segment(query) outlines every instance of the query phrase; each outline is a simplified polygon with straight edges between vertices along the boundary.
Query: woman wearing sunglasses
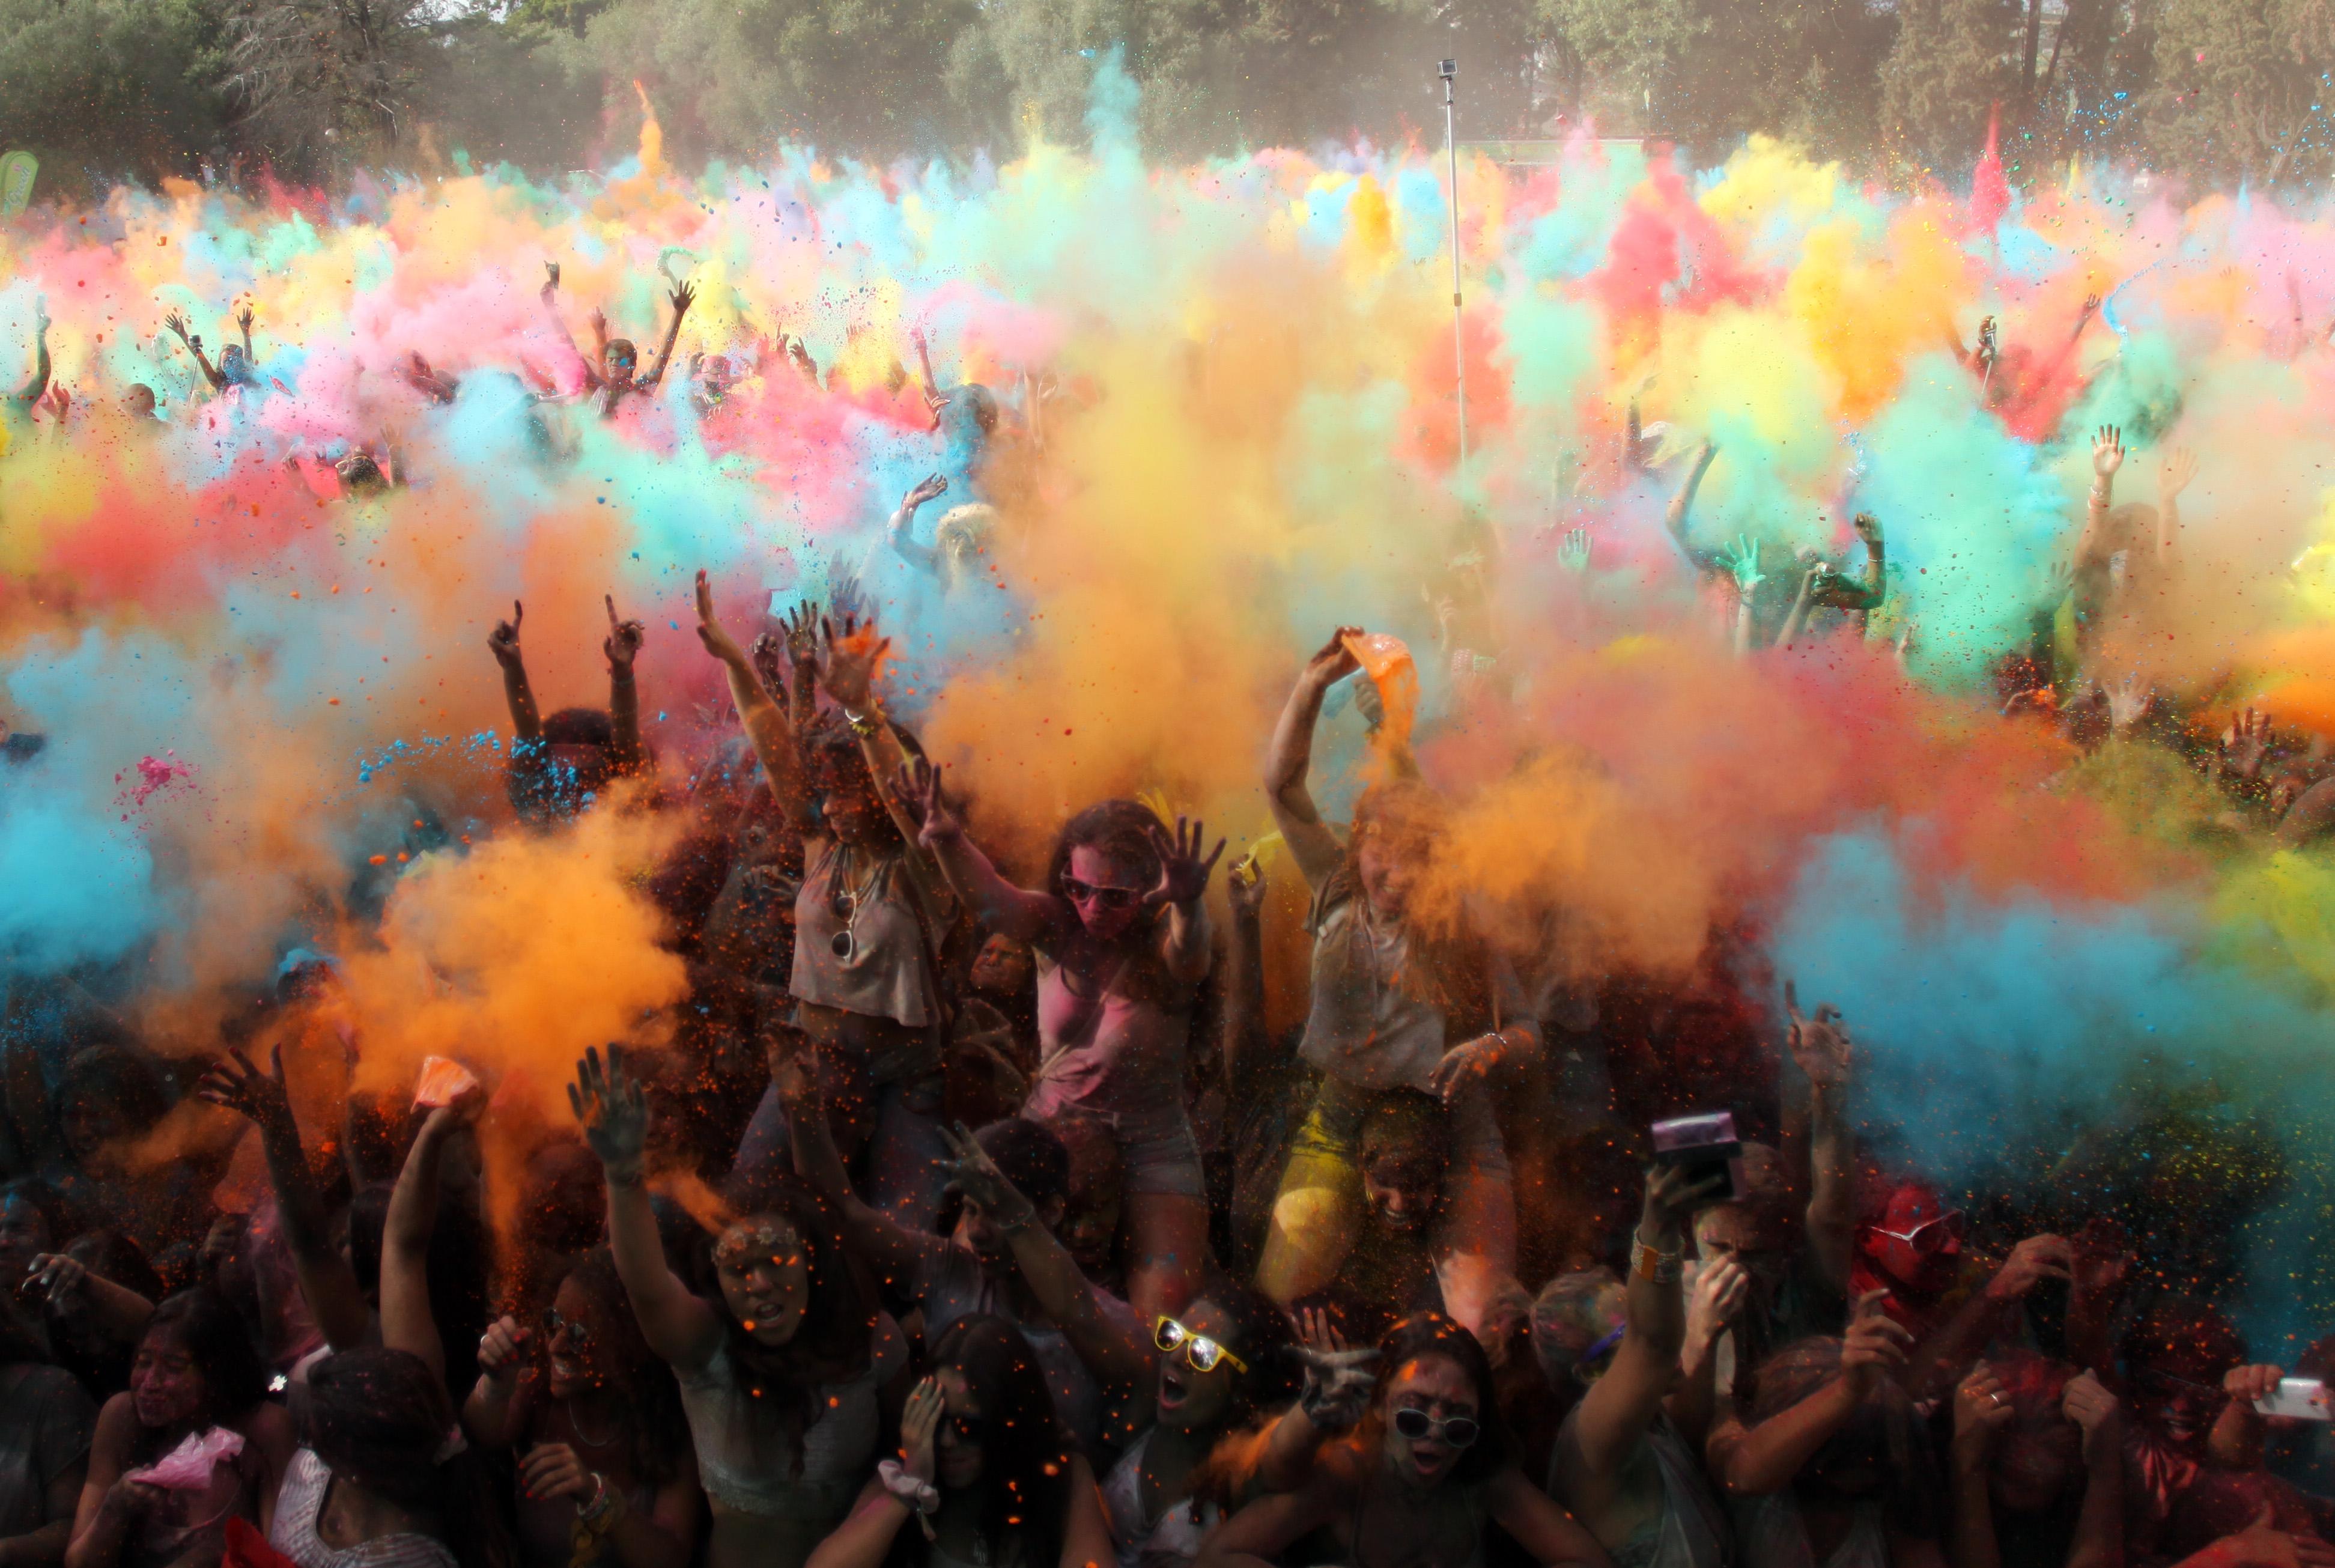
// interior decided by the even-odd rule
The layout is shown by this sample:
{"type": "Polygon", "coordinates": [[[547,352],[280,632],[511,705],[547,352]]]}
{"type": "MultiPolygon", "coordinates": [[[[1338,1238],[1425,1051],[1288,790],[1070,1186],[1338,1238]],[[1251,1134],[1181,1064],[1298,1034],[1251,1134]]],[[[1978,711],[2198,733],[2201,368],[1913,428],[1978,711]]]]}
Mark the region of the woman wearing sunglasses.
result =
{"type": "Polygon", "coordinates": [[[826,1105],[839,1117],[847,1159],[867,1153],[864,1186],[875,1202],[911,1224],[930,1226],[941,1208],[938,1137],[945,1021],[936,953],[952,911],[945,885],[877,780],[892,777],[907,755],[878,704],[873,678],[889,644],[849,615],[822,624],[816,652],[818,679],[840,711],[814,728],[808,711],[792,715],[771,698],[754,663],[716,618],[706,575],[697,578],[698,633],[708,652],[723,663],[733,701],[782,814],[816,804],[819,826],[804,837],[804,876],[795,903],[796,940],[789,988],[797,1002],[794,1021],[816,1046],[826,1105]]]}
{"type": "Polygon", "coordinates": [[[1076,815],[1059,833],[1043,890],[1023,890],[1005,881],[967,834],[944,796],[939,771],[919,762],[896,789],[919,818],[921,840],[985,927],[1032,945],[1037,953],[1041,1055],[1038,1079],[1022,1113],[1040,1122],[1079,1112],[1111,1127],[1122,1156],[1129,1252],[1129,1299],[1144,1319],[1181,1310],[1196,1287],[1206,1253],[1208,1215],[1198,1149],[1185,1108],[1186,1053],[1195,992],[1210,970],[1214,953],[1203,894],[1224,842],[1202,859],[1202,826],[1178,819],[1173,837],[1151,809],[1133,800],[1105,801],[1076,815]]]}
{"type": "Polygon", "coordinates": [[[848,1518],[813,1553],[806,1568],[1096,1568],[1112,1554],[1090,1467],[1057,1423],[1044,1377],[1018,1330],[1001,1318],[975,1315],[957,1320],[933,1346],[934,1372],[911,1392],[901,1419],[902,1458],[883,1460],[848,1518]]]}
{"type": "Polygon", "coordinates": [[[461,1409],[464,1430],[484,1449],[518,1449],[516,1525],[522,1568],[663,1568],[689,1560],[695,1549],[703,1505],[693,1448],[673,1373],[644,1340],[610,1255],[604,1247],[589,1253],[566,1274],[532,1325],[506,1315],[489,1327],[479,1344],[480,1378],[461,1409]],[[591,1540],[579,1553],[579,1529],[591,1540]]]}
{"type": "Polygon", "coordinates": [[[1200,1568],[1265,1568],[1315,1532],[1326,1532],[1349,1568],[1474,1568],[1482,1563],[1486,1525],[1496,1522],[1536,1563],[1606,1564],[1606,1554],[1588,1533],[1523,1474],[1495,1408],[1492,1369],[1474,1335],[1440,1314],[1420,1313],[1399,1322],[1380,1346],[1381,1381],[1367,1415],[1352,1437],[1323,1448],[1307,1482],[1294,1492],[1264,1497],[1242,1509],[1210,1537],[1199,1559],[1200,1568]]]}

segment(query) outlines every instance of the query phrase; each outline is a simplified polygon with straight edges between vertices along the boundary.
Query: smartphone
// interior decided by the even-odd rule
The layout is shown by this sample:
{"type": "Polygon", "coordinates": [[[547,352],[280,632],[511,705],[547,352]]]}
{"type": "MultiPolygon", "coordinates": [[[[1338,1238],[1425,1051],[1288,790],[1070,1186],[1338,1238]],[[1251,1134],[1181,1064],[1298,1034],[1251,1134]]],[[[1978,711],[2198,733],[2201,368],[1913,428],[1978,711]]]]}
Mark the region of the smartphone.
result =
{"type": "Polygon", "coordinates": [[[1690,1179],[1699,1183],[1714,1175],[1724,1174],[1726,1183],[1698,1202],[1697,1208],[1739,1199],[1746,1190],[1741,1166],[1741,1146],[1731,1111],[1719,1111],[1671,1118],[1652,1124],[1650,1129],[1656,1163],[1684,1167],[1690,1179]]]}
{"type": "Polygon", "coordinates": [[[2262,1415],[2325,1422],[2335,1420],[2335,1410],[2330,1410],[2327,1387],[2321,1379],[2285,1378],[2281,1380],[2277,1392],[2271,1397],[2254,1401],[2254,1410],[2262,1415]]]}

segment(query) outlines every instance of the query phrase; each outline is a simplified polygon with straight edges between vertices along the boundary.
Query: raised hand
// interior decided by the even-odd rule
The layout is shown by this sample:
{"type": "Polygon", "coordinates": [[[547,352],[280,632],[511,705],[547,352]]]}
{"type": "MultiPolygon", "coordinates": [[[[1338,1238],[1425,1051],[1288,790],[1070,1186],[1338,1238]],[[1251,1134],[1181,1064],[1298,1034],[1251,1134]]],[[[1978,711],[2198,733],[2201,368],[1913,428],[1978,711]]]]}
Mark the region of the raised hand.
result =
{"type": "Polygon", "coordinates": [[[1698,1178],[1691,1176],[1686,1166],[1656,1165],[1649,1168],[1642,1200],[1641,1234],[1682,1238],[1686,1232],[1688,1218],[1696,1206],[1725,1191],[1730,1180],[1726,1171],[1709,1172],[1698,1178]]]}
{"type": "Polygon", "coordinates": [[[162,324],[165,329],[179,338],[182,343],[189,343],[189,324],[183,312],[173,310],[165,316],[162,324]]]}
{"type": "Polygon", "coordinates": [[[41,1253],[32,1260],[24,1289],[56,1311],[67,1311],[82,1304],[82,1293],[90,1275],[83,1263],[65,1253],[41,1253]]]}
{"type": "Polygon", "coordinates": [[[1703,1266],[1698,1273],[1687,1308],[1687,1343],[1706,1350],[1736,1320],[1749,1296],[1749,1274],[1741,1264],[1728,1257],[1703,1266]]]}
{"type": "Polygon", "coordinates": [[[543,263],[547,276],[543,292],[547,296],[557,290],[559,286],[561,277],[560,266],[556,261],[547,260],[543,263]]]}
{"type": "Polygon", "coordinates": [[[254,308],[247,303],[238,313],[235,319],[237,326],[245,336],[248,336],[255,319],[254,308]]]}
{"type": "Polygon", "coordinates": [[[904,496],[901,505],[904,509],[911,510],[937,498],[947,491],[950,484],[945,475],[934,473],[921,481],[904,496]]]}
{"type": "Polygon", "coordinates": [[[1367,1408],[1376,1383],[1375,1365],[1380,1354],[1374,1347],[1353,1349],[1318,1347],[1311,1343],[1301,1343],[1294,1351],[1303,1368],[1303,1382],[1298,1403],[1307,1418],[1322,1432],[1339,1435],[1353,1429],[1367,1408]]]}
{"type": "Polygon", "coordinates": [[[935,1378],[926,1377],[914,1387],[905,1403],[900,1424],[904,1470],[922,1483],[930,1486],[937,1475],[936,1434],[945,1411],[945,1397],[935,1378]]]}
{"type": "Polygon", "coordinates": [[[604,595],[604,602],[609,624],[609,635],[604,640],[603,650],[612,673],[629,673],[644,639],[644,625],[641,621],[620,619],[614,606],[612,595],[604,595]]]}
{"type": "Polygon", "coordinates": [[[979,1207],[991,1222],[1008,1234],[1026,1228],[1035,1220],[1034,1205],[992,1161],[972,1134],[960,1123],[941,1130],[950,1157],[945,1163],[949,1186],[979,1207]]]}
{"type": "Polygon", "coordinates": [[[285,1079],[281,1046],[271,1049],[270,1071],[262,1073],[239,1047],[231,1049],[227,1057],[214,1060],[200,1076],[196,1091],[199,1098],[210,1104],[238,1113],[266,1132],[290,1130],[296,1126],[285,1079]]]}
{"type": "Polygon", "coordinates": [[[677,318],[686,314],[693,303],[696,294],[693,283],[685,281],[676,286],[669,296],[669,300],[677,318]]]}
{"type": "Polygon", "coordinates": [[[1254,918],[1262,912],[1266,895],[1266,884],[1261,865],[1253,852],[1228,866],[1226,880],[1227,900],[1234,914],[1241,918],[1254,918]]]}
{"type": "Polygon", "coordinates": [[[828,617],[821,617],[818,670],[819,682],[846,711],[866,713],[870,706],[875,673],[890,647],[889,638],[876,638],[872,623],[863,624],[857,616],[845,614],[839,624],[828,617]]]}
{"type": "Polygon", "coordinates": [[[1204,823],[1178,816],[1172,842],[1165,832],[1153,828],[1150,837],[1162,863],[1158,881],[1146,895],[1146,905],[1156,908],[1169,904],[1189,905],[1202,897],[1211,872],[1227,845],[1222,837],[1204,861],[1199,855],[1204,839],[1204,823]]]}
{"type": "Polygon", "coordinates": [[[2097,432],[2093,447],[2093,464],[2097,478],[2102,480],[2111,479],[2121,467],[2126,457],[2126,450],[2121,441],[2119,427],[2104,424],[2097,432]]]}
{"type": "Polygon", "coordinates": [[[515,666],[521,661],[520,629],[523,619],[523,604],[514,599],[514,615],[509,620],[498,622],[490,633],[487,644],[499,663],[507,668],[515,666]]]}
{"type": "Polygon", "coordinates": [[[490,1324],[480,1341],[476,1360],[481,1375],[495,1382],[510,1382],[530,1370],[533,1331],[518,1323],[516,1318],[505,1315],[490,1324]]]}
{"type": "Polygon", "coordinates": [[[1855,1303],[1841,1357],[1841,1374],[1859,1403],[1890,1369],[1905,1366],[1914,1339],[1912,1332],[1885,1315],[1881,1305],[1889,1292],[1876,1289],[1861,1295],[1855,1303]]]}
{"type": "Polygon", "coordinates": [[[1759,542],[1744,535],[1739,537],[1732,547],[1718,552],[1717,562],[1734,580],[1739,596],[1748,599],[1759,584],[1766,579],[1759,569],[1759,542]]]}
{"type": "Polygon", "coordinates": [[[698,619],[696,629],[702,644],[709,653],[733,668],[751,666],[740,646],[721,624],[714,611],[708,575],[702,567],[696,574],[694,584],[695,605],[698,619]]]}
{"type": "Polygon", "coordinates": [[[918,828],[919,842],[927,849],[935,849],[961,838],[964,829],[960,819],[947,804],[943,787],[942,769],[920,757],[904,763],[896,775],[895,793],[905,813],[918,828]]]}
{"type": "Polygon", "coordinates": [[[1788,1046],[1794,1060],[1817,1089],[1835,1089],[1847,1086],[1853,1063],[1853,1043],[1839,1011],[1829,1004],[1820,1004],[1812,1019],[1799,1012],[1795,983],[1788,979],[1784,989],[1788,1021],[1788,1046]]]}
{"type": "Polygon", "coordinates": [[[1852,528],[1856,535],[1869,548],[1883,542],[1884,536],[1882,526],[1876,517],[1867,512],[1859,512],[1852,518],[1852,528]]]}
{"type": "Polygon", "coordinates": [[[1967,1456],[1981,1457],[1990,1451],[1997,1434],[2017,1419],[2017,1409],[1991,1367],[1980,1361],[1957,1387],[1954,1395],[1952,1443],[1967,1456]]]}
{"type": "Polygon", "coordinates": [[[1342,1351],[1350,1348],[1327,1312],[1319,1308],[1310,1308],[1298,1313],[1295,1328],[1298,1344],[1304,1349],[1326,1352],[1342,1351]]]}
{"type": "Polygon", "coordinates": [[[1557,551],[1557,562],[1564,569],[1577,574],[1585,573],[1590,566],[1592,543],[1586,528],[1576,528],[1568,531],[1560,541],[1557,551]]]}
{"type": "Polygon", "coordinates": [[[2113,687],[2103,686],[2113,729],[2120,733],[2130,729],[2145,716],[2154,698],[2154,688],[2136,670],[2113,687]]]}
{"type": "Polygon", "coordinates": [[[576,1081],[567,1088],[570,1105],[595,1155],[599,1157],[608,1181],[623,1185],[637,1183],[641,1177],[650,1118],[641,1086],[624,1072],[622,1046],[610,1045],[605,1066],[596,1048],[590,1048],[577,1068],[576,1081]]]}
{"type": "Polygon", "coordinates": [[[2119,1401],[2091,1371],[2086,1371],[2069,1380],[2062,1391],[2061,1410],[2081,1430],[2086,1460],[2094,1461],[2120,1451],[2121,1411],[2119,1401]]]}
{"type": "Polygon", "coordinates": [[[779,618],[788,660],[794,667],[815,669],[818,662],[818,628],[820,616],[816,601],[804,600],[779,618]]]}
{"type": "Polygon", "coordinates": [[[2184,492],[2195,477],[2198,466],[2195,453],[2187,449],[2175,449],[2162,455],[2158,467],[2158,487],[2161,498],[2170,500],[2184,492]]]}
{"type": "Polygon", "coordinates": [[[2272,729],[2271,716],[2249,707],[2238,712],[2220,740],[2225,766],[2233,775],[2250,781],[2257,777],[2269,750],[2272,729]]]}
{"type": "Polygon", "coordinates": [[[2073,1250],[2064,1237],[2045,1234],[2020,1240],[1984,1289],[1988,1299],[2000,1304],[2025,1299],[2045,1279],[2073,1281],[2073,1250]]]}
{"type": "Polygon", "coordinates": [[[1347,645],[1347,639],[1363,636],[1363,629],[1357,626],[1340,626],[1332,634],[1326,644],[1307,662],[1303,673],[1305,679],[1325,689],[1359,671],[1361,664],[1347,645]]]}

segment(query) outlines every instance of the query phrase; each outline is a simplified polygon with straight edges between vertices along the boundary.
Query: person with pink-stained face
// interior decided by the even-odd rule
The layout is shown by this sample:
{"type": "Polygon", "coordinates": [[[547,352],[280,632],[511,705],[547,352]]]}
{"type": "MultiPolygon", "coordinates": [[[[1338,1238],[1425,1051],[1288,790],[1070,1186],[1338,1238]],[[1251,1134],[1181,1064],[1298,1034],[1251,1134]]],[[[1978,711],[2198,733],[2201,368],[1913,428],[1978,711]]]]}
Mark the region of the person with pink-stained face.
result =
{"type": "Polygon", "coordinates": [[[1172,834],[1150,808],[1132,800],[1108,800],[1078,814],[1060,831],[1042,889],[1019,889],[1004,880],[970,838],[944,795],[939,772],[920,762],[896,794],[914,803],[922,837],[960,897],[991,930],[1030,944],[1037,953],[1041,1053],[1037,1079],[1022,1114],[1042,1122],[1075,1115],[1093,1118],[1111,1128],[1123,1165],[1129,1300],[1144,1321],[1181,1311],[1197,1288],[1207,1249],[1208,1214],[1198,1149],[1185,1107],[1186,1055],[1195,992],[1214,961],[1204,893],[1224,842],[1203,857],[1204,826],[1179,818],[1172,834]]]}

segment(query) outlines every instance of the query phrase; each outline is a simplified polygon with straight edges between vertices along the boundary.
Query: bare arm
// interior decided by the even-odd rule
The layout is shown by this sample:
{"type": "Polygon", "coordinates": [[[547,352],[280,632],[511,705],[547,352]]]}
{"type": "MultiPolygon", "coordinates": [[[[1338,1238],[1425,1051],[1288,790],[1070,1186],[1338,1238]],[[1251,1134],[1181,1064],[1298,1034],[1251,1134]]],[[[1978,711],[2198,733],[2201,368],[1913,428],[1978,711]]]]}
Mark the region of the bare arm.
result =
{"type": "Polygon", "coordinates": [[[677,286],[670,298],[673,313],[654,365],[641,385],[654,388],[661,383],[669,364],[683,319],[694,298],[693,286],[686,281],[677,286]]]}
{"type": "Polygon", "coordinates": [[[1843,1350],[1840,1374],[1793,1406],[1756,1426],[1748,1427],[1732,1415],[1720,1421],[1708,1439],[1708,1458],[1712,1474],[1730,1496],[1761,1495],[1779,1491],[1789,1484],[1818,1449],[1855,1414],[1875,1380],[1889,1368],[1904,1365],[1908,1331],[1880,1312],[1882,1292],[1874,1292],[1858,1300],[1843,1350]]]}
{"type": "Polygon", "coordinates": [[[1695,1201],[1710,1196],[1726,1179],[1722,1175],[1691,1186],[1681,1166],[1667,1166],[1649,1172],[1626,1291],[1626,1328],[1610,1369],[1588,1388],[1567,1439],[1556,1450],[1566,1496],[1606,1498],[1632,1457],[1636,1454],[1677,1375],[1679,1355],[1685,1335],[1685,1304],[1681,1284],[1685,1241],[1685,1213],[1695,1201]]]}
{"type": "Polygon", "coordinates": [[[239,1050],[205,1073],[197,1091],[206,1100],[242,1113],[260,1129],[263,1149],[301,1293],[328,1347],[339,1351],[363,1343],[373,1319],[349,1260],[333,1241],[329,1221],[304,1150],[285,1084],[281,1050],[272,1052],[270,1074],[261,1074],[239,1050]]]}
{"type": "Polygon", "coordinates": [[[1061,899],[1051,895],[1022,889],[1004,879],[970,837],[945,798],[941,770],[919,761],[887,793],[887,799],[900,800],[913,818],[916,840],[934,857],[955,894],[984,928],[1020,942],[1035,944],[1064,927],[1072,916],[1061,899]]]}
{"type": "Polygon", "coordinates": [[[1847,1292],[1854,1236],[1854,1136],[1848,1117],[1853,1066],[1853,1041],[1837,1009],[1823,1003],[1811,1018],[1799,1013],[1795,985],[1788,980],[1784,990],[1788,1024],[1787,1049],[1810,1083],[1810,1198],[1805,1220],[1812,1260],[1824,1284],[1845,1297],[1847,1292]]]}
{"type": "Polygon", "coordinates": [[[1150,905],[1166,908],[1159,941],[1159,955],[1169,974],[1181,982],[1195,985],[1205,978],[1214,961],[1211,924],[1204,893],[1211,871],[1226,847],[1222,838],[1204,861],[1199,854],[1205,838],[1204,824],[1177,818],[1173,840],[1154,829],[1152,837],[1163,866],[1158,882],[1147,897],[1150,905]]]}
{"type": "Polygon", "coordinates": [[[189,324],[183,314],[175,311],[164,319],[164,326],[179,339],[194,358],[211,390],[218,391],[226,384],[224,375],[213,366],[204,353],[200,338],[189,333],[189,324]]]}
{"type": "Polygon", "coordinates": [[[913,1515],[907,1505],[883,1487],[878,1480],[872,1478],[866,1484],[853,1510],[807,1557],[804,1568],[882,1568],[902,1528],[913,1515]]]}
{"type": "Polygon", "coordinates": [[[2185,450],[2175,450],[2164,457],[2159,467],[2158,528],[2156,547],[2159,565],[2168,565],[2175,559],[2179,524],[2178,498],[2195,475],[2196,462],[2193,453],[2185,450]]]}
{"type": "Polygon", "coordinates": [[[2078,567],[2102,561],[2107,555],[2107,520],[2112,507],[2114,477],[2125,460],[2125,451],[2117,427],[2103,425],[2098,432],[2093,448],[2094,481],[2088,495],[2086,522],[2075,547],[2074,560],[2078,567]]]}
{"type": "Polygon", "coordinates": [[[938,576],[941,563],[936,548],[919,543],[914,537],[914,519],[919,506],[944,494],[948,487],[945,477],[935,472],[906,494],[890,519],[887,537],[892,548],[918,570],[938,576]]]}
{"type": "MultiPolygon", "coordinates": [[[[560,340],[586,368],[587,389],[596,389],[605,384],[604,368],[597,355],[587,359],[575,343],[557,306],[556,300],[560,276],[557,263],[545,262],[547,279],[539,295],[545,315],[560,340]]],[[[596,325],[600,319],[596,315],[596,325]]]]}
{"type": "Polygon", "coordinates": [[[75,1512],[63,1560],[66,1568],[115,1568],[130,1534],[158,1494],[158,1489],[121,1479],[137,1424],[131,1394],[116,1394],[102,1408],[94,1433],[85,1478],[75,1512]]]}
{"type": "Polygon", "coordinates": [[[31,1262],[34,1274],[24,1289],[44,1300],[53,1316],[69,1316],[88,1324],[118,1344],[135,1345],[154,1312],[154,1303],[133,1290],[90,1271],[70,1253],[41,1253],[31,1262]]]}
{"type": "Polygon", "coordinates": [[[1529,1482],[1513,1466],[1493,1479],[1487,1490],[1487,1511],[1533,1561],[1552,1568],[1564,1563],[1594,1564],[1596,1568],[1605,1568],[1609,1558],[1593,1535],[1545,1492],[1529,1482]]]}
{"type": "Polygon", "coordinates": [[[480,1341],[478,1358],[480,1375],[460,1410],[461,1424],[470,1438],[491,1449],[511,1447],[525,1433],[538,1379],[528,1362],[527,1347],[532,1334],[507,1315],[491,1323],[480,1341]]]}
{"type": "Polygon", "coordinates": [[[432,1108],[410,1150],[394,1186],[385,1216],[380,1271],[381,1328],[384,1346],[417,1354],[442,1377],[445,1352],[431,1307],[427,1280],[428,1252],[437,1216],[444,1150],[454,1135],[472,1126],[483,1102],[483,1091],[473,1090],[464,1102],[432,1108]]]}
{"type": "Polygon", "coordinates": [[[489,647],[500,667],[516,740],[531,742],[540,740],[542,730],[540,715],[524,666],[519,642],[520,626],[523,620],[523,605],[515,600],[513,619],[498,623],[489,635],[489,647]]]}
{"type": "Polygon", "coordinates": [[[2125,1473],[2122,1458],[2122,1413],[2117,1400],[2095,1376],[2088,1373],[2070,1380],[2062,1399],[2062,1413],[2076,1422],[2084,1435],[2085,1494],[2066,1568],[2123,1568],[2126,1560],[2124,1491],[2125,1473]]]}
{"type": "Polygon", "coordinates": [[[36,306],[35,329],[35,365],[32,377],[10,400],[28,409],[39,400],[46,390],[52,374],[52,361],[47,341],[49,322],[44,306],[36,306]]]}
{"type": "Polygon", "coordinates": [[[612,725],[611,762],[618,775],[629,774],[641,767],[646,757],[640,735],[639,703],[634,664],[644,637],[644,626],[638,620],[620,620],[615,609],[612,595],[603,595],[611,630],[604,644],[604,653],[608,663],[611,687],[610,708],[612,725]]]}
{"type": "Polygon", "coordinates": [[[1262,871],[1245,859],[1228,873],[1226,886],[1232,922],[1226,948],[1220,1048],[1226,1094],[1237,1099],[1244,1088],[1244,1071],[1254,1060],[1252,1053],[1267,1050],[1262,928],[1262,913],[1265,886],[1262,871]]]}
{"type": "Polygon", "coordinates": [[[68,1466],[47,1484],[43,1495],[43,1524],[18,1535],[0,1541],[0,1568],[62,1568],[72,1536],[79,1499],[83,1490],[88,1466],[86,1456],[68,1466]]]}
{"type": "Polygon", "coordinates": [[[1297,680],[1275,728],[1265,771],[1265,789],[1275,822],[1309,886],[1318,888],[1343,864],[1344,851],[1334,833],[1323,823],[1307,785],[1313,738],[1329,687],[1359,671],[1359,663],[1345,646],[1345,637],[1361,634],[1359,628],[1341,627],[1308,662],[1297,680]]]}
{"type": "Polygon", "coordinates": [[[1708,1263],[1699,1271],[1687,1312],[1680,1376],[1665,1402],[1667,1412],[1679,1433],[1698,1451],[1701,1450],[1710,1431],[1717,1404],[1716,1373],[1718,1344],[1740,1311],[1749,1282],[1741,1266],[1729,1258],[1708,1263]]]}
{"type": "Polygon", "coordinates": [[[1297,1492],[1270,1495],[1251,1503],[1228,1518],[1205,1540],[1195,1568],[1273,1568],[1283,1553],[1306,1536],[1333,1522],[1344,1509],[1344,1487],[1336,1477],[1318,1470],[1313,1479],[1297,1492]]]}
{"type": "Polygon", "coordinates": [[[1689,540],[1688,525],[1694,498],[1708,470],[1715,460],[1718,447],[1707,439],[1698,449],[1687,476],[1669,504],[1665,516],[1665,526],[1681,550],[1699,571],[1713,570],[1717,562],[1709,552],[1698,551],[1689,540]]]}
{"type": "Polygon", "coordinates": [[[800,782],[797,742],[787,715],[765,689],[748,655],[721,624],[714,613],[707,575],[702,568],[696,577],[697,631],[708,653],[722,663],[733,701],[740,713],[741,725],[763,769],[781,811],[791,816],[799,804],[800,782]]]}

